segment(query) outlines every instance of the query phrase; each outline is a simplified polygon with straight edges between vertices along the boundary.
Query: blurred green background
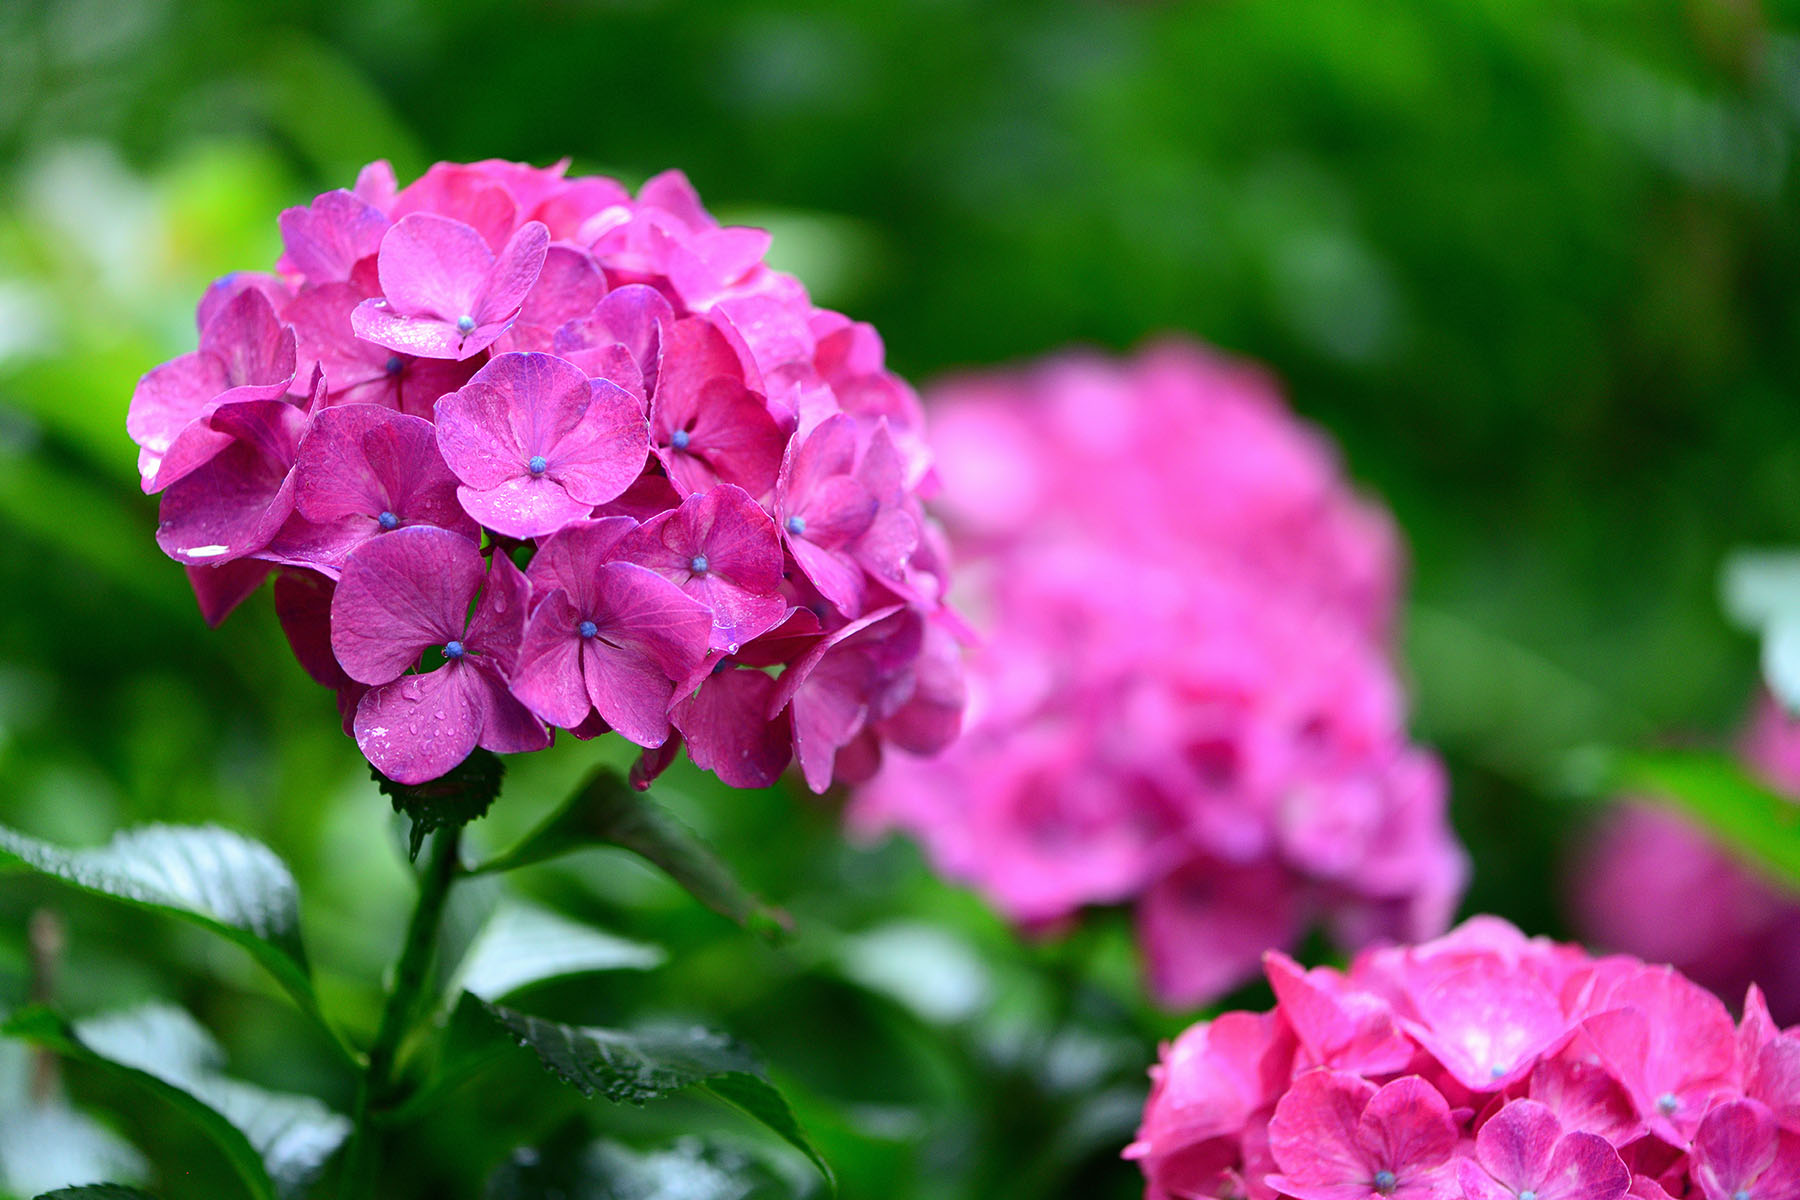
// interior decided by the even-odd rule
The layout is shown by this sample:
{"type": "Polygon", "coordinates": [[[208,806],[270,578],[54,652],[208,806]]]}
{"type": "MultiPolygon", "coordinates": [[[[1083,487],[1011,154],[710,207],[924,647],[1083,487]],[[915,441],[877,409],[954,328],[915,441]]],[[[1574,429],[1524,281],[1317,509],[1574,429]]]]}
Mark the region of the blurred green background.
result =
{"type": "MultiPolygon", "coordinates": [[[[139,495],[122,415],[137,375],[193,344],[192,305],[211,276],[274,262],[277,213],[386,156],[405,180],[435,159],[561,158],[633,181],[679,165],[721,217],[774,229],[774,256],[829,305],[874,322],[907,377],[1024,358],[1078,342],[1124,350],[1156,331],[1184,330],[1272,365],[1300,410],[1340,439],[1353,474],[1396,511],[1414,558],[1404,645],[1419,730],[1452,765],[1456,819],[1478,864],[1468,909],[1499,911],[1534,932],[1563,933],[1557,875],[1578,816],[1558,790],[1569,748],[1678,730],[1723,737],[1741,716],[1754,680],[1754,647],[1719,616],[1714,575],[1730,548],[1800,541],[1800,440],[1789,436],[1800,375],[1800,241],[1793,147],[1800,134],[1800,6],[1741,0],[1284,0],[1280,3],[1016,2],[541,0],[526,3],[0,0],[0,748],[0,821],[81,845],[140,820],[218,821],[266,840],[295,865],[322,987],[352,1024],[371,1025],[409,895],[388,813],[322,693],[294,667],[265,602],[209,632],[152,537],[155,503],[139,495]]],[[[1156,1014],[1136,995],[1126,929],[1110,918],[1068,944],[1021,945],[972,898],[933,882],[908,846],[843,847],[829,804],[785,793],[732,795],[682,768],[659,793],[808,931],[788,950],[765,949],[631,861],[597,853],[523,874],[520,887],[674,952],[668,968],[551,988],[538,1005],[579,1020],[670,1010],[728,1028],[764,1050],[853,1197],[1129,1197],[1141,1187],[1116,1152],[1131,1130],[1155,1043],[1195,1014],[1156,1014]]],[[[48,905],[67,923],[60,970],[37,983],[75,1014],[156,995],[188,1004],[219,1034],[244,1077],[349,1103],[321,1050],[243,959],[191,932],[11,878],[0,889],[0,1009],[33,987],[26,917],[48,905]]],[[[401,1140],[420,1196],[465,1196],[522,1141],[602,1130],[642,1139],[708,1122],[752,1138],[749,1126],[702,1104],[619,1110],[548,1092],[527,1060],[450,1104],[401,1140]]],[[[180,1119],[73,1070],[68,1085],[142,1148],[168,1196],[236,1195],[222,1163],[180,1119]]],[[[480,838],[497,845],[541,815],[605,748],[569,746],[519,766],[480,838]]],[[[0,1056],[0,1111],[25,1088],[23,1060],[0,1056]]]]}

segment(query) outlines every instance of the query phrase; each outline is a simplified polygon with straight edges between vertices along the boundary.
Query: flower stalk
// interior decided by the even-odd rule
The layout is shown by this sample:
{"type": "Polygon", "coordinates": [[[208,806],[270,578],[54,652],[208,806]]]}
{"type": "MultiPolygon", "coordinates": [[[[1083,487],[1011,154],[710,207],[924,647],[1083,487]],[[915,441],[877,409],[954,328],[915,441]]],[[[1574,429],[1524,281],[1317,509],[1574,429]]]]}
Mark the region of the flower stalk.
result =
{"type": "Polygon", "coordinates": [[[372,1127],[374,1113],[391,1102],[398,1050],[411,1026],[429,972],[449,891],[461,870],[460,857],[461,823],[448,823],[433,835],[426,863],[420,874],[420,889],[390,989],[357,1091],[351,1137],[345,1156],[340,1195],[349,1200],[372,1197],[379,1164],[377,1140],[372,1127]]]}

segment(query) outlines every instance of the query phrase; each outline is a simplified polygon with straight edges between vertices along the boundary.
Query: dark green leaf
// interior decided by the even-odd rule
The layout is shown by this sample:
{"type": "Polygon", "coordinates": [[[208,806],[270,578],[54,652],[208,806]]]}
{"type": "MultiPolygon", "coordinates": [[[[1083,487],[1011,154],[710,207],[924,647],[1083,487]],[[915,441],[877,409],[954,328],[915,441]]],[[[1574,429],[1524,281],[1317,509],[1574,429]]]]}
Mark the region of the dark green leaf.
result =
{"type": "Polygon", "coordinates": [[[220,1148],[254,1194],[264,1200],[296,1194],[312,1180],[349,1133],[350,1123],[312,1097],[272,1092],[222,1075],[222,1048],[184,1011],[169,1005],[152,1004],[71,1024],[41,1006],[15,1012],[0,1031],[50,1048],[66,1056],[113,1069],[167,1099],[195,1120],[220,1148]]]}
{"type": "Polygon", "coordinates": [[[788,1200],[808,1193],[798,1181],[788,1179],[743,1149],[700,1138],[684,1138],[668,1148],[641,1151],[604,1140],[572,1151],[519,1151],[488,1180],[484,1200],[544,1200],[555,1195],[570,1200],[788,1200]]]}
{"type": "Polygon", "coordinates": [[[410,820],[409,857],[416,861],[427,835],[448,826],[460,826],[484,816],[499,793],[504,776],[504,763],[496,754],[478,748],[442,777],[420,784],[402,784],[388,778],[372,767],[371,773],[381,793],[389,797],[395,811],[410,820]]]}
{"type": "Polygon", "coordinates": [[[57,878],[82,890],[179,917],[220,934],[247,950],[312,1018],[331,1033],[334,1045],[342,1045],[322,1014],[312,983],[299,927],[297,887],[289,870],[266,845],[214,826],[191,827],[150,825],[118,833],[105,847],[69,850],[0,826],[0,867],[24,867],[57,878]]]}
{"type": "Polygon", "coordinates": [[[1666,804],[1684,813],[1759,870],[1790,889],[1800,889],[1800,807],[1763,786],[1736,761],[1722,752],[1669,750],[1622,753],[1606,758],[1585,789],[1602,796],[1628,795],[1666,804]]]}
{"type": "Polygon", "coordinates": [[[702,839],[645,794],[634,789],[615,771],[603,767],[555,814],[510,851],[476,869],[483,872],[502,871],[536,863],[597,844],[625,848],[656,865],[709,908],[772,940],[781,936],[789,925],[786,915],[768,907],[748,892],[702,839]]]}
{"type": "Polygon", "coordinates": [[[691,1086],[700,1086],[752,1116],[806,1155],[830,1183],[831,1170],[806,1136],[788,1103],[768,1080],[754,1053],[724,1034],[690,1026],[661,1026],[629,1031],[568,1025],[538,1018],[497,1005],[477,1001],[521,1045],[533,1050],[548,1069],[590,1097],[598,1094],[614,1102],[644,1103],[691,1086]]]}
{"type": "Polygon", "coordinates": [[[152,1194],[133,1187],[106,1183],[59,1189],[38,1195],[34,1200],[157,1200],[152,1194]]]}

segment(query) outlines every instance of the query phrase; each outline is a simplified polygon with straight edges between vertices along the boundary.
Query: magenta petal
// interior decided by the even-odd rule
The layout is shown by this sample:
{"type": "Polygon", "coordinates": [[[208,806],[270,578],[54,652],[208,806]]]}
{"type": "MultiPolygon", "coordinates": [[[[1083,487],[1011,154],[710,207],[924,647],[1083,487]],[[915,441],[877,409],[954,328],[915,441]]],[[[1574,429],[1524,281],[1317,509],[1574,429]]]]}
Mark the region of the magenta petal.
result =
{"type": "Polygon", "coordinates": [[[608,517],[571,523],[543,542],[532,559],[526,573],[537,603],[552,590],[561,588],[582,613],[591,613],[599,604],[597,583],[601,565],[615,558],[615,550],[624,537],[636,527],[636,523],[628,517],[608,517]]]}
{"type": "Polygon", "coordinates": [[[162,458],[181,431],[206,412],[207,403],[229,388],[222,364],[212,356],[195,352],[178,357],[151,369],[139,380],[128,408],[126,423],[128,435],[143,448],[139,465],[147,487],[160,468],[162,458]]]}
{"type": "Polygon", "coordinates": [[[620,547],[620,556],[656,571],[708,607],[713,615],[712,647],[731,651],[776,626],[786,615],[789,605],[780,594],[783,560],[779,538],[770,516],[741,488],[722,484],[705,493],[688,497],[677,509],[652,517],[620,547]]]}
{"type": "Polygon", "coordinates": [[[542,722],[512,694],[504,680],[477,660],[473,665],[483,684],[472,695],[480,723],[479,746],[495,753],[525,753],[545,749],[551,744],[552,735],[542,722]]]}
{"type": "Polygon", "coordinates": [[[1458,1133],[1445,1098],[1433,1087],[1418,1076],[1407,1076],[1383,1086],[1364,1109],[1359,1125],[1359,1137],[1374,1161],[1390,1168],[1406,1182],[1406,1173],[1432,1170],[1448,1162],[1457,1145],[1458,1133]]]}
{"type": "Polygon", "coordinates": [[[702,769],[709,770],[729,786],[741,788],[771,787],[792,758],[790,729],[785,717],[771,720],[766,716],[777,683],[773,677],[759,670],[728,668],[706,679],[694,694],[679,699],[669,715],[687,742],[690,758],[702,769]]]}
{"type": "Polygon", "coordinates": [[[542,223],[533,221],[517,229],[500,252],[483,287],[475,308],[463,311],[472,313],[478,325],[508,322],[519,313],[522,304],[541,274],[545,264],[549,243],[548,231],[542,223]]]}
{"type": "Polygon", "coordinates": [[[815,545],[805,538],[790,536],[789,547],[802,571],[825,598],[847,615],[859,614],[862,610],[864,591],[864,574],[861,567],[847,554],[815,545]]]}
{"type": "Polygon", "coordinates": [[[337,689],[351,682],[332,653],[330,637],[330,610],[335,585],[332,581],[314,573],[284,571],[277,578],[274,589],[274,602],[278,619],[298,662],[310,677],[322,686],[337,689]]]}
{"type": "Polygon", "coordinates": [[[687,680],[705,656],[712,618],[707,610],[668,581],[635,564],[614,561],[600,567],[597,578],[598,606],[588,615],[598,629],[595,637],[584,639],[583,668],[589,695],[601,716],[627,739],[646,746],[660,744],[668,732],[667,714],[678,681],[687,680]]]}
{"type": "Polygon", "coordinates": [[[289,263],[313,285],[346,281],[357,261],[376,253],[390,222],[380,210],[354,194],[340,189],[319,195],[310,207],[289,208],[278,218],[289,263]]]}
{"type": "Polygon", "coordinates": [[[1632,1175],[1610,1142],[1596,1135],[1578,1131],[1565,1135],[1556,1146],[1538,1190],[1540,1200],[1618,1200],[1629,1190],[1632,1175]]]}
{"type": "Polygon", "coordinates": [[[1537,980],[1497,963],[1484,962],[1433,982],[1412,998],[1421,1020],[1406,1027],[1463,1085],[1477,1091],[1504,1087],[1528,1075],[1534,1064],[1573,1031],[1556,997],[1537,980]]]}
{"type": "Polygon", "coordinates": [[[657,385],[663,338],[675,322],[673,310],[662,293],[647,285],[635,284],[618,288],[607,294],[594,311],[594,317],[605,330],[631,353],[640,370],[646,392],[652,392],[657,385]]]}
{"type": "Polygon", "coordinates": [[[1769,1108],[1754,1100],[1739,1100],[1717,1106],[1701,1121],[1693,1143],[1694,1176],[1707,1200],[1729,1200],[1742,1191],[1761,1197],[1752,1187],[1775,1161],[1778,1147],[1778,1127],[1769,1108]]]}
{"type": "Polygon", "coordinates": [[[459,639],[463,633],[468,605],[483,581],[483,560],[476,543],[448,531],[423,526],[399,530],[366,543],[348,557],[331,604],[332,649],[350,677],[368,684],[384,684],[411,667],[426,647],[459,639]]]}
{"type": "Polygon", "coordinates": [[[591,516],[594,506],[575,499],[550,479],[521,476],[505,481],[496,487],[479,491],[466,487],[458,487],[458,497],[463,508],[481,524],[510,537],[535,538],[552,534],[573,522],[591,516]]]}
{"type": "Polygon", "coordinates": [[[1267,947],[1290,945],[1300,930],[1303,919],[1295,882],[1281,864],[1265,861],[1236,866],[1209,861],[1197,861],[1168,874],[1149,887],[1138,904],[1137,923],[1151,989],[1164,1004],[1187,1007],[1209,1003],[1253,976],[1267,947]]]}
{"type": "Polygon", "coordinates": [[[588,379],[578,369],[551,354],[513,353],[498,356],[482,367],[464,387],[441,398],[436,405],[437,440],[442,457],[456,477],[474,490],[487,490],[526,474],[531,455],[544,453],[551,438],[573,424],[589,393],[588,379]]]}
{"type": "Polygon", "coordinates": [[[1283,1176],[1270,1182],[1283,1192],[1303,1200],[1334,1195],[1328,1190],[1356,1183],[1366,1195],[1373,1172],[1360,1138],[1361,1116],[1377,1091],[1374,1085],[1352,1074],[1317,1070],[1298,1076],[1277,1104],[1269,1126],[1270,1151],[1283,1176]]]}
{"type": "Polygon", "coordinates": [[[1482,1167],[1496,1179],[1514,1191],[1539,1189],[1547,1176],[1552,1153],[1562,1135],[1561,1126],[1555,1114],[1545,1105],[1529,1100],[1516,1100],[1507,1104],[1483,1125],[1476,1137],[1476,1155],[1482,1167]]]}
{"type": "Polygon", "coordinates": [[[215,566],[187,566],[186,571],[203,619],[209,626],[216,627],[240,604],[259,588],[272,568],[270,563],[248,558],[238,559],[215,566]]]}
{"type": "Polygon", "coordinates": [[[616,498],[643,473],[649,450],[647,423],[635,398],[607,380],[595,380],[590,384],[588,404],[577,422],[545,451],[548,475],[572,496],[591,507],[616,498]]]}
{"type": "Polygon", "coordinates": [[[296,506],[309,521],[324,522],[357,515],[370,521],[369,537],[382,527],[375,522],[382,512],[392,513],[398,525],[424,524],[442,526],[474,539],[479,532],[455,500],[455,480],[438,453],[435,430],[430,422],[373,404],[331,406],[316,415],[299,449],[296,506]]]}
{"type": "Polygon", "coordinates": [[[529,608],[530,586],[524,575],[506,554],[494,552],[477,606],[469,620],[463,640],[468,651],[496,665],[502,678],[513,671],[529,608]]]}
{"type": "Polygon", "coordinates": [[[357,336],[382,347],[406,354],[429,358],[461,360],[477,353],[499,336],[499,328],[478,345],[480,330],[466,337],[458,331],[454,321],[430,316],[403,316],[396,313],[382,300],[372,299],[360,303],[351,314],[352,327],[357,336]]]}
{"type": "Polygon", "coordinates": [[[519,313],[501,347],[506,350],[553,350],[557,331],[566,324],[588,315],[605,295],[605,280],[591,255],[578,248],[564,245],[552,245],[548,248],[539,277],[524,300],[519,313]]]}
{"type": "Polygon", "coordinates": [[[412,213],[399,219],[386,233],[379,247],[378,270],[382,292],[394,314],[408,317],[427,316],[454,325],[461,316],[479,317],[478,310],[496,259],[479,232],[464,223],[431,213],[412,213]]]}
{"type": "Polygon", "coordinates": [[[583,618],[566,593],[556,588],[539,602],[527,624],[511,682],[513,694],[535,714],[550,724],[570,730],[580,725],[592,709],[581,674],[581,640],[575,630],[583,618]]]}
{"type": "Polygon", "coordinates": [[[290,469],[306,418],[299,410],[280,400],[238,403],[213,413],[204,427],[225,440],[226,448],[195,470],[183,476],[164,493],[157,536],[158,543],[171,557],[188,564],[218,563],[256,552],[269,542],[289,516],[293,503],[290,469]]]}
{"type": "Polygon", "coordinates": [[[403,784],[418,784],[440,777],[465,759],[475,747],[480,733],[482,673],[468,662],[452,662],[426,674],[403,676],[371,689],[359,702],[353,724],[354,737],[367,760],[387,777],[403,784]]]}

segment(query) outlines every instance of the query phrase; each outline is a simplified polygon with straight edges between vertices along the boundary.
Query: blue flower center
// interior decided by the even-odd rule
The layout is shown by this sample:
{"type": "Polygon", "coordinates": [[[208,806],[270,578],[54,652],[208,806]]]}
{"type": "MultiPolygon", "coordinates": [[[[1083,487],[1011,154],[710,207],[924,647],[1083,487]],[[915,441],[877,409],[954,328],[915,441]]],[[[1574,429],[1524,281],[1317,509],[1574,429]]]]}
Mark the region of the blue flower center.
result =
{"type": "Polygon", "coordinates": [[[703,554],[696,554],[690,559],[689,566],[690,571],[696,575],[704,575],[709,569],[709,559],[703,554]]]}
{"type": "Polygon", "coordinates": [[[446,643],[442,650],[443,657],[448,660],[457,660],[464,656],[466,652],[462,642],[453,640],[446,643]]]}
{"type": "Polygon", "coordinates": [[[473,332],[476,327],[476,321],[471,315],[465,314],[458,318],[456,322],[456,327],[459,332],[465,336],[473,332]]]}
{"type": "Polygon", "coordinates": [[[1751,1192],[1747,1189],[1740,1189],[1733,1194],[1732,1200],[1750,1200],[1751,1196],[1751,1192]]]}
{"type": "Polygon", "coordinates": [[[584,639],[591,639],[597,636],[598,631],[597,626],[592,620],[582,620],[577,628],[579,635],[584,639]]]}
{"type": "Polygon", "coordinates": [[[798,536],[804,534],[806,527],[806,521],[804,517],[799,515],[790,515],[786,520],[784,524],[787,531],[792,535],[798,536]]]}
{"type": "Polygon", "coordinates": [[[1518,1192],[1518,1200],[1537,1200],[1537,1193],[1529,1189],[1518,1192]]]}
{"type": "Polygon", "coordinates": [[[1666,1116],[1673,1115],[1679,1106],[1679,1101],[1673,1093],[1665,1093],[1657,1098],[1656,1105],[1659,1111],[1666,1116]]]}
{"type": "Polygon", "coordinates": [[[527,467],[532,475],[542,475],[547,469],[547,459],[541,455],[534,455],[528,460],[527,467]]]}
{"type": "Polygon", "coordinates": [[[678,451],[685,450],[689,447],[691,440],[691,433],[684,429],[677,429],[671,435],[670,439],[672,447],[678,451]]]}
{"type": "Polygon", "coordinates": [[[1373,1180],[1374,1189],[1383,1194],[1390,1194],[1395,1188],[1397,1184],[1397,1178],[1394,1172],[1386,1169],[1376,1171],[1373,1180]]]}
{"type": "Polygon", "coordinates": [[[376,517],[379,527],[384,531],[391,531],[399,526],[399,518],[392,511],[383,511],[376,517]]]}
{"type": "Polygon", "coordinates": [[[404,366],[403,360],[397,355],[391,355],[387,360],[384,368],[387,374],[391,376],[400,374],[404,366]]]}

